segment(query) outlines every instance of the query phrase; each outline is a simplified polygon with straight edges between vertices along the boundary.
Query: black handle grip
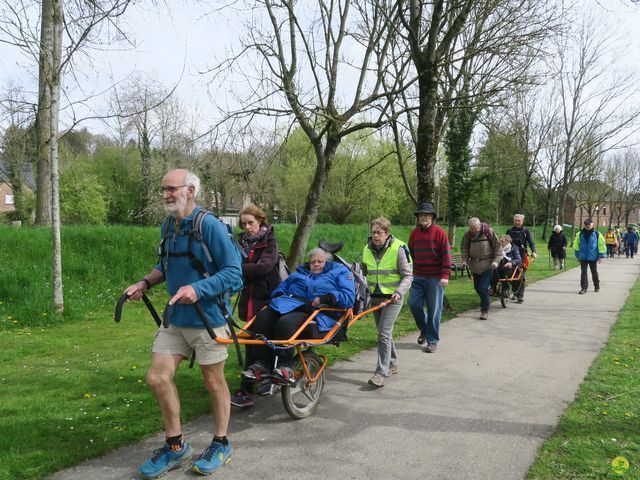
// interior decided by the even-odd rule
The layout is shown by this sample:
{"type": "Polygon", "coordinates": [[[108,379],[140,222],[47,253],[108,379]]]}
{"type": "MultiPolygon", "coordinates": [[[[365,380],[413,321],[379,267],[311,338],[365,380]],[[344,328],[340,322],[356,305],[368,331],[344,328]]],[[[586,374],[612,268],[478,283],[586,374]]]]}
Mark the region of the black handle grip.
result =
{"type": "MultiPolygon", "coordinates": [[[[143,292],[142,299],[158,327],[159,327],[162,323],[158,314],[148,297],[143,292]]],[[[116,305],[114,317],[114,322],[120,322],[122,314],[122,309],[125,302],[127,301],[129,297],[126,292],[119,298],[119,299],[116,305]]]]}
{"type": "Polygon", "coordinates": [[[114,321],[116,322],[120,322],[122,314],[122,309],[124,304],[128,298],[128,297],[127,293],[124,293],[119,299],[116,305],[114,317],[114,321]]]}

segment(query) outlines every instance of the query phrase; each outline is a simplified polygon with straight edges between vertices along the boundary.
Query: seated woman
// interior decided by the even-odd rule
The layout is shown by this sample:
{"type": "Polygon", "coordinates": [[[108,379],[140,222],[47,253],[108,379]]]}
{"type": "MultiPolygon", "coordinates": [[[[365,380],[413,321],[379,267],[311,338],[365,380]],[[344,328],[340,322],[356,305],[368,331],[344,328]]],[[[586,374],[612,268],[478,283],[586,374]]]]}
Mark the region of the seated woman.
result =
{"type": "MultiPolygon", "coordinates": [[[[342,264],[332,261],[332,255],[318,247],[309,252],[309,263],[302,265],[274,290],[268,308],[259,312],[250,328],[251,333],[262,335],[269,339],[288,339],[298,330],[314,310],[323,307],[329,307],[347,309],[353,307],[355,300],[355,286],[353,276],[350,270],[342,264]]],[[[272,371],[272,379],[282,383],[295,383],[294,375],[290,366],[293,354],[293,348],[279,348],[275,350],[266,345],[247,345],[247,362],[250,366],[243,373],[243,377],[259,381],[263,375],[267,374],[274,363],[274,356],[278,357],[277,367],[272,371]]],[[[320,338],[333,327],[343,312],[332,311],[318,313],[313,322],[308,325],[298,338],[320,338]]]]}
{"type": "Polygon", "coordinates": [[[494,270],[492,277],[493,292],[498,293],[497,283],[498,285],[498,278],[503,279],[511,277],[516,266],[522,265],[522,258],[518,249],[512,243],[512,238],[508,235],[503,235],[499,240],[502,247],[503,255],[498,265],[497,269],[494,270]]]}

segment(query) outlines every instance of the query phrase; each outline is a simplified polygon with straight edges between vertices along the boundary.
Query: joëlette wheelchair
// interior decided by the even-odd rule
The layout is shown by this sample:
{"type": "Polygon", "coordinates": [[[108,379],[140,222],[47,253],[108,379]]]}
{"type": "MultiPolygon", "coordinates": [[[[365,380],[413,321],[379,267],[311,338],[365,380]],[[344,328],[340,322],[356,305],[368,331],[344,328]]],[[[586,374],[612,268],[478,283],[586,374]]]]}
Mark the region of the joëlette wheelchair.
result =
{"type": "MultiPolygon", "coordinates": [[[[232,333],[231,338],[218,338],[210,327],[203,311],[197,301],[194,305],[210,336],[218,343],[227,345],[235,344],[238,354],[238,360],[242,367],[242,360],[239,345],[266,345],[274,349],[292,348],[296,351],[291,364],[295,382],[291,384],[279,384],[269,375],[262,376],[262,382],[271,383],[270,394],[274,394],[280,389],[283,405],[288,414],[295,419],[302,419],[311,415],[318,406],[325,383],[325,368],[328,361],[326,355],[314,352],[314,348],[323,345],[332,345],[339,346],[341,342],[346,341],[348,328],[362,317],[389,304],[390,300],[369,308],[369,300],[365,277],[350,264],[336,254],[343,247],[342,243],[334,244],[319,242],[320,247],[333,254],[335,260],[348,267],[353,272],[356,285],[356,301],[354,307],[347,309],[341,309],[324,307],[313,311],[293,335],[287,339],[270,339],[263,337],[257,337],[251,333],[251,326],[255,320],[255,316],[246,323],[242,328],[238,327],[227,312],[226,319],[232,333]],[[300,336],[320,312],[340,312],[341,316],[329,331],[321,338],[301,338],[300,336]]],[[[162,321],[147,296],[143,294],[142,298],[158,326],[168,327],[173,307],[166,304],[162,321]]],[[[122,309],[128,295],[123,294],[117,302],[114,320],[120,322],[122,309]]],[[[225,313],[227,308],[220,302],[221,307],[225,313]]],[[[192,355],[191,362],[192,367],[195,359],[192,355]]]]}
{"type": "Polygon", "coordinates": [[[498,271],[497,286],[494,292],[494,295],[499,297],[502,307],[507,308],[511,300],[512,296],[517,295],[524,285],[523,276],[533,259],[526,255],[524,255],[522,265],[516,265],[510,275],[502,276],[498,271]]]}

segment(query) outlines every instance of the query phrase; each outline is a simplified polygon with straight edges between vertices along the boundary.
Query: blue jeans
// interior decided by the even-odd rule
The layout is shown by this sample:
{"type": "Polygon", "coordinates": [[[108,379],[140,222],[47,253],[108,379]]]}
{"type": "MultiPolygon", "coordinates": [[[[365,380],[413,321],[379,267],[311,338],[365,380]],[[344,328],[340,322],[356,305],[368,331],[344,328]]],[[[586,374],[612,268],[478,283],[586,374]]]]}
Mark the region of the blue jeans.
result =
{"type": "Polygon", "coordinates": [[[480,298],[480,306],[481,310],[488,311],[490,307],[491,302],[489,292],[489,288],[491,280],[492,273],[492,269],[489,269],[484,272],[480,274],[473,273],[474,288],[480,298]]]}
{"type": "Polygon", "coordinates": [[[410,289],[409,306],[417,326],[421,332],[426,335],[427,343],[437,344],[439,340],[439,331],[443,305],[444,291],[439,278],[428,278],[415,275],[410,289]],[[423,308],[426,306],[426,314],[423,308]]]}

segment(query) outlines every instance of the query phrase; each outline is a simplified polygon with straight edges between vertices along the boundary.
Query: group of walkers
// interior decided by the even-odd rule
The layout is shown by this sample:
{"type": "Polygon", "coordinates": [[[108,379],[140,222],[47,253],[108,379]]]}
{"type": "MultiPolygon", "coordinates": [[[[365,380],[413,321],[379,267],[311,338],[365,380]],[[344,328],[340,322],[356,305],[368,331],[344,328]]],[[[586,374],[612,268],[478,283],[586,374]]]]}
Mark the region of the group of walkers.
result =
{"type": "MultiPolygon", "coordinates": [[[[284,280],[279,272],[279,249],[274,230],[263,211],[254,205],[248,205],[238,214],[242,231],[237,242],[232,241],[226,225],[194,203],[201,186],[197,175],[185,170],[171,170],[162,179],[162,196],[165,209],[169,214],[161,228],[160,260],[148,274],[124,290],[130,300],[138,300],[152,287],[166,282],[172,314],[167,328],[159,328],[152,350],[153,354],[146,380],[160,407],[167,441],[138,469],[142,478],[155,479],[191,459],[191,446],[183,437],[180,420],[180,399],[174,377],[181,362],[195,354],[207,390],[211,397],[215,423],[214,435],[208,447],[198,455],[191,467],[194,472],[208,476],[230,460],[233,448],[227,434],[231,406],[246,407],[253,405],[255,393],[270,393],[271,384],[291,385],[296,382],[291,368],[292,350],[261,344],[247,345],[245,365],[239,390],[231,395],[224,374],[224,363],[227,357],[227,346],[212,339],[208,329],[217,337],[228,338],[231,333],[228,323],[231,294],[238,292],[238,316],[245,321],[255,318],[250,328],[255,338],[288,339],[301,327],[310,314],[324,307],[298,338],[321,338],[333,327],[341,315],[339,310],[353,307],[356,295],[353,272],[340,262],[334,262],[331,253],[319,248],[309,251],[308,260],[284,280]],[[268,376],[269,384],[261,381],[268,376]]],[[[392,335],[394,326],[407,294],[409,307],[419,331],[417,342],[426,353],[435,353],[438,346],[444,295],[451,271],[451,249],[446,232],[435,224],[436,212],[431,203],[419,203],[415,213],[417,224],[406,243],[392,235],[390,222],[382,216],[370,222],[369,237],[363,247],[361,264],[371,296],[372,306],[385,305],[373,312],[378,333],[378,353],[376,366],[368,383],[374,387],[383,387],[388,377],[398,372],[398,358],[392,335]]],[[[496,275],[507,274],[537,254],[531,233],[523,226],[524,216],[515,214],[513,225],[500,239],[491,227],[477,218],[471,218],[461,244],[462,259],[473,274],[474,287],[480,299],[480,319],[487,320],[491,302],[491,284],[495,290],[496,275]]],[[[586,282],[586,267],[590,266],[598,290],[597,269],[592,265],[604,255],[604,239],[592,234],[592,223],[586,223],[575,239],[576,255],[581,261],[583,276],[586,282]]],[[[554,253],[554,266],[563,267],[567,244],[558,237],[549,247],[554,253]]],[[[525,278],[523,273],[514,287],[515,301],[524,302],[525,278]]]]}
{"type": "Polygon", "coordinates": [[[607,258],[614,258],[616,253],[619,255],[625,254],[626,258],[633,258],[636,253],[637,255],[639,236],[635,225],[628,225],[625,232],[619,227],[610,227],[605,235],[604,235],[606,247],[607,258]]]}

